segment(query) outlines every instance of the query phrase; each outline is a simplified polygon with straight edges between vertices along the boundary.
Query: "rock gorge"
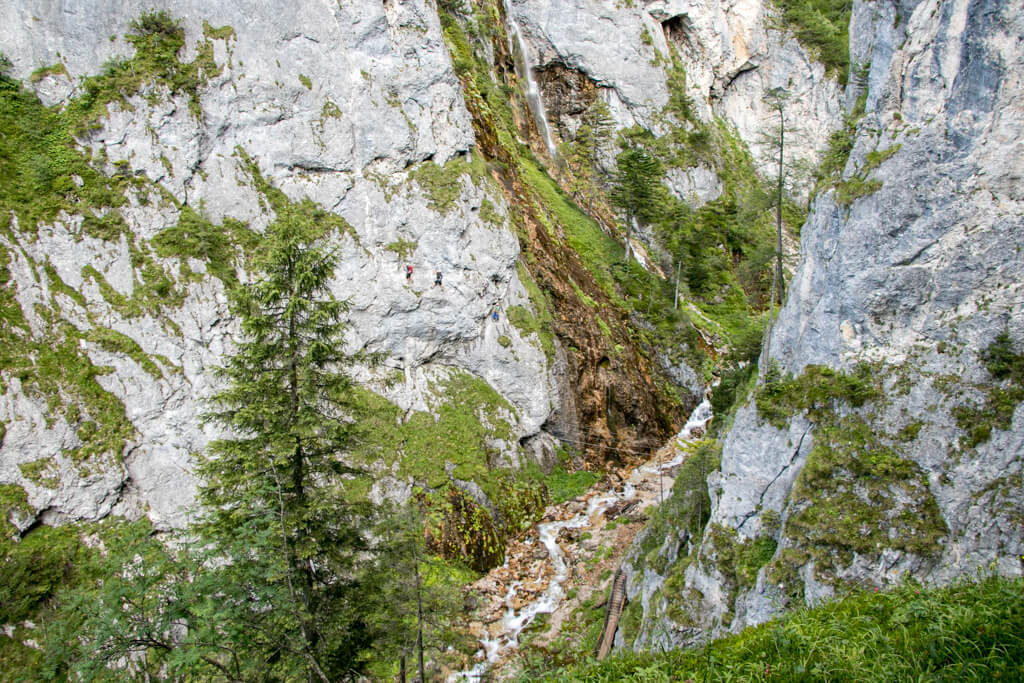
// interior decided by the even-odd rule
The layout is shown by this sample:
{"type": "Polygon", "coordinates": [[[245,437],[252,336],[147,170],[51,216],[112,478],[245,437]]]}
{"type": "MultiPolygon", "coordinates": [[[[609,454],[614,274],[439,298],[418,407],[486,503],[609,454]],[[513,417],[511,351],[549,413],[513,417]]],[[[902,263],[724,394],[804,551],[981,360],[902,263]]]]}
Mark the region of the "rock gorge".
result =
{"type": "Polygon", "coordinates": [[[937,584],[985,568],[1020,576],[1024,543],[1023,378],[994,369],[995,353],[1018,358],[1024,346],[1024,110],[1020,102],[1024,4],[1018,0],[852,0],[847,63],[826,65],[769,0],[307,1],[272,7],[188,0],[10,1],[0,8],[5,97],[0,228],[3,251],[0,482],[9,539],[43,526],[146,517],[160,530],[186,523],[194,495],[193,459],[217,433],[199,419],[216,384],[212,374],[239,333],[224,292],[259,275],[247,269],[247,258],[267,223],[290,211],[327,224],[340,261],[331,290],[349,303],[349,346],[384,359],[357,371],[361,399],[376,412],[360,451],[344,455],[373,472],[370,500],[405,500],[416,490],[457,489],[508,539],[537,517],[528,489],[554,468],[606,470],[636,462],[675,434],[714,381],[760,340],[774,248],[774,215],[764,197],[774,170],[770,92],[786,91],[786,158],[795,168],[784,205],[789,283],[759,374],[743,379],[732,411],[716,416],[718,440],[703,444],[721,463],[699,481],[679,481],[626,555],[626,608],[615,645],[639,649],[678,648],[855,587],[884,586],[910,575],[937,584]],[[659,158],[658,199],[677,212],[668,218],[615,212],[616,156],[632,146],[659,158]],[[180,33],[149,35],[132,22],[157,9],[179,22],[180,33]],[[541,109],[527,103],[524,65],[537,81],[541,109]],[[535,119],[541,111],[558,149],[553,156],[535,119]],[[584,129],[597,138],[579,164],[584,129]],[[512,18],[529,50],[509,35],[512,18]]]}

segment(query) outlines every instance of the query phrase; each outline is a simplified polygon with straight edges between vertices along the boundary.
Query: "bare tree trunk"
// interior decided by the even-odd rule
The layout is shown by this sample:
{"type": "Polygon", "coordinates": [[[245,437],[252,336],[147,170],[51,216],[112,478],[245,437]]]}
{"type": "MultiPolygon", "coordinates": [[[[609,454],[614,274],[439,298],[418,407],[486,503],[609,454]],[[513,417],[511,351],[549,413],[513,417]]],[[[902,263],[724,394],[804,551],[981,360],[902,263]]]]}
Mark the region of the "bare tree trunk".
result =
{"type": "Polygon", "coordinates": [[[784,155],[784,139],[785,127],[783,109],[780,102],[779,108],[780,122],[778,183],[777,184],[777,213],[776,271],[776,275],[779,303],[781,307],[783,293],[782,264],[782,216],[784,171],[783,167],[784,155]]]}
{"type": "Polygon", "coordinates": [[[419,675],[419,679],[420,683],[426,683],[423,648],[423,610],[421,588],[421,579],[418,564],[418,553],[414,552],[414,568],[416,583],[417,611],[417,648],[419,675]]]}
{"type": "Polygon", "coordinates": [[[632,254],[632,250],[631,239],[633,227],[633,212],[631,208],[627,212],[625,247],[625,254],[624,259],[627,263],[630,261],[632,254]]]}
{"type": "Polygon", "coordinates": [[[679,287],[681,271],[681,258],[677,265],[677,271],[675,285],[674,306],[674,310],[678,309],[679,293],[679,287]]]}
{"type": "Polygon", "coordinates": [[[769,318],[765,333],[761,356],[759,360],[759,372],[763,378],[767,369],[771,340],[775,318],[774,311],[777,296],[781,307],[783,292],[782,263],[782,214],[784,167],[784,135],[785,131],[784,112],[782,100],[778,99],[777,106],[780,118],[779,135],[778,170],[776,205],[776,256],[769,303],[769,318]]]}

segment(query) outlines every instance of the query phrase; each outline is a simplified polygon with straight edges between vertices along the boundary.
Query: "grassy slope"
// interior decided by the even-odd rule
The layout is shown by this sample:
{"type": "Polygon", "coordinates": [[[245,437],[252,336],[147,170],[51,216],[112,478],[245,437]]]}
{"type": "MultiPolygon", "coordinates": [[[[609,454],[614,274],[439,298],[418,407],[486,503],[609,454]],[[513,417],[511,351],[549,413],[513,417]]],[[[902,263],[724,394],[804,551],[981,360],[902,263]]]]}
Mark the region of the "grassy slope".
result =
{"type": "Polygon", "coordinates": [[[931,590],[910,582],[892,591],[859,593],[812,609],[807,609],[694,649],[677,650],[659,656],[628,654],[573,668],[549,672],[542,680],[596,683],[618,681],[867,681],[972,681],[1021,680],[1024,675],[1024,580],[993,577],[931,590]]]}

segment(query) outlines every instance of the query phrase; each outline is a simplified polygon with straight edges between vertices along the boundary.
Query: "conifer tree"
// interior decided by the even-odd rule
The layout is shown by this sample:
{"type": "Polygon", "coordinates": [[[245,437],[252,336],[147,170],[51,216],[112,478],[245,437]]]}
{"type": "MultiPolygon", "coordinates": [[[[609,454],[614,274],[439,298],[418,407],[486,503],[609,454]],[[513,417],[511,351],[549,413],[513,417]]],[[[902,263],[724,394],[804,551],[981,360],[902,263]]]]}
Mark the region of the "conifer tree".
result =
{"type": "Polygon", "coordinates": [[[343,486],[356,473],[340,460],[352,437],[351,382],[345,368],[361,357],[344,353],[344,304],[331,297],[328,287],[336,257],[321,244],[330,216],[305,204],[277,206],[277,218],[267,229],[252,265],[259,279],[230,292],[231,307],[240,320],[242,337],[226,364],[216,371],[224,383],[205,419],[222,427],[227,436],[212,442],[196,469],[201,478],[198,519],[183,532],[160,540],[140,535],[110,548],[110,571],[97,590],[85,590],[68,602],[83,615],[80,635],[59,640],[78,651],[53,657],[76,659],[75,671],[86,680],[122,680],[125,676],[246,681],[351,681],[361,674],[375,637],[360,594],[366,576],[373,573],[375,556],[367,538],[370,508],[348,502],[343,486]]]}
{"type": "Polygon", "coordinates": [[[610,142],[613,125],[609,108],[603,100],[597,99],[585,112],[572,140],[562,144],[561,157],[570,173],[569,188],[575,201],[581,206],[586,198],[586,212],[591,216],[593,200],[600,187],[602,171],[600,165],[601,152],[610,142]]]}
{"type": "MultiPolygon", "coordinates": [[[[383,636],[376,643],[380,664],[394,663],[398,670],[398,680],[407,680],[401,672],[407,669],[416,672],[420,680],[436,680],[443,666],[453,666],[458,656],[472,651],[476,644],[468,634],[459,618],[463,611],[463,600],[460,587],[472,572],[453,563],[444,561],[429,552],[425,538],[423,501],[414,499],[404,507],[384,516],[376,534],[381,538],[381,570],[376,575],[376,586],[372,593],[385,604],[371,608],[374,623],[383,636]]],[[[377,671],[377,679],[389,678],[393,671],[377,671]]]]}
{"type": "Polygon", "coordinates": [[[263,278],[232,291],[232,307],[240,319],[243,338],[219,375],[228,385],[213,397],[214,409],[206,419],[228,430],[232,436],[212,442],[199,468],[205,516],[194,529],[213,557],[222,557],[221,578],[232,586],[224,607],[233,613],[227,629],[245,645],[247,662],[272,663],[273,676],[305,670],[310,680],[337,680],[359,672],[362,651],[372,639],[357,600],[361,574],[370,562],[365,531],[368,510],[345,501],[344,478],[355,473],[338,458],[349,444],[352,428],[345,408],[351,381],[345,370],[356,358],[344,352],[343,303],[331,297],[328,287],[337,259],[318,242],[323,235],[316,212],[283,209],[267,230],[256,266],[263,278]]]}
{"type": "Polygon", "coordinates": [[[625,259],[628,263],[632,253],[631,241],[634,222],[639,215],[655,213],[662,170],[661,164],[656,157],[637,147],[628,146],[617,157],[617,167],[610,196],[613,203],[624,210],[626,231],[625,259]]]}
{"type": "Polygon", "coordinates": [[[762,356],[760,364],[762,370],[767,367],[767,360],[770,356],[770,349],[776,301],[781,305],[784,295],[784,287],[782,267],[782,226],[783,194],[785,182],[785,134],[793,129],[787,129],[785,118],[785,104],[790,96],[784,89],[776,87],[769,90],[765,93],[764,101],[779,114],[779,125],[764,137],[769,149],[777,160],[776,193],[775,203],[776,213],[776,230],[775,267],[772,279],[768,310],[768,321],[765,329],[762,356]]]}

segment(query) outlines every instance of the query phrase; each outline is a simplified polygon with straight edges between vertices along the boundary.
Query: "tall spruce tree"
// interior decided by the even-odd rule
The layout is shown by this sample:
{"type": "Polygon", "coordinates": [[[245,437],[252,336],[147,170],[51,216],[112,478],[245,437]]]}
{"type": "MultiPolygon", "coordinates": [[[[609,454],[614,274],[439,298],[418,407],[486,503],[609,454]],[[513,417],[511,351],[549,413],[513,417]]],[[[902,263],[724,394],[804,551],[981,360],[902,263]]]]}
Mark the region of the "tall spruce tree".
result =
{"type": "Polygon", "coordinates": [[[628,146],[617,156],[617,166],[610,195],[612,202],[624,211],[626,233],[624,260],[629,261],[632,255],[632,238],[634,222],[640,216],[649,216],[657,212],[660,180],[663,170],[659,159],[638,147],[628,146]]]}
{"type": "Polygon", "coordinates": [[[200,510],[196,521],[182,532],[158,540],[144,531],[109,545],[109,566],[101,583],[78,590],[64,601],[81,626],[75,633],[59,634],[48,643],[48,668],[57,673],[70,661],[74,675],[87,680],[145,679],[257,681],[352,681],[362,674],[376,638],[361,592],[375,569],[376,554],[368,541],[371,508],[349,503],[344,484],[357,474],[340,460],[352,438],[351,381],[345,369],[361,357],[344,353],[344,304],[331,297],[328,286],[337,259],[321,242],[330,225],[330,215],[307,204],[279,204],[252,264],[260,279],[232,290],[229,301],[241,324],[242,338],[226,365],[217,371],[226,387],[214,396],[207,420],[225,429],[226,437],[212,442],[198,465],[200,510]]]}
{"type": "Polygon", "coordinates": [[[377,583],[372,595],[383,604],[371,608],[374,623],[383,636],[376,643],[377,669],[370,673],[377,680],[407,681],[407,672],[412,672],[414,680],[439,680],[445,667],[452,668],[460,658],[476,649],[477,644],[465,628],[461,587],[470,580],[471,570],[433,555],[428,549],[424,527],[425,503],[417,495],[408,504],[383,516],[376,535],[381,539],[381,569],[375,576],[377,583]]]}
{"type": "Polygon", "coordinates": [[[227,429],[232,436],[212,442],[199,467],[204,518],[193,529],[214,557],[225,558],[219,572],[230,589],[223,604],[233,614],[225,628],[247,649],[245,660],[258,667],[248,677],[290,678],[299,670],[310,680],[335,681],[360,673],[363,652],[373,639],[359,606],[360,575],[368,569],[367,508],[347,502],[343,482],[355,472],[340,461],[353,433],[346,406],[352,383],[345,370],[356,358],[344,352],[343,304],[327,290],[337,258],[320,243],[324,231],[314,211],[283,209],[268,229],[255,264],[263,279],[234,289],[230,298],[234,312],[240,319],[243,338],[225,366],[217,370],[227,387],[214,396],[207,420],[227,429]]]}
{"type": "Polygon", "coordinates": [[[785,137],[787,132],[794,132],[787,128],[785,117],[785,104],[790,96],[788,92],[778,86],[765,92],[764,102],[779,114],[779,125],[763,137],[771,154],[777,161],[777,171],[775,193],[776,226],[775,267],[772,279],[768,309],[769,316],[764,335],[763,349],[759,366],[765,371],[770,354],[771,337],[773,332],[776,300],[781,305],[784,295],[784,286],[782,266],[782,216],[786,175],[785,162],[785,137]]]}

